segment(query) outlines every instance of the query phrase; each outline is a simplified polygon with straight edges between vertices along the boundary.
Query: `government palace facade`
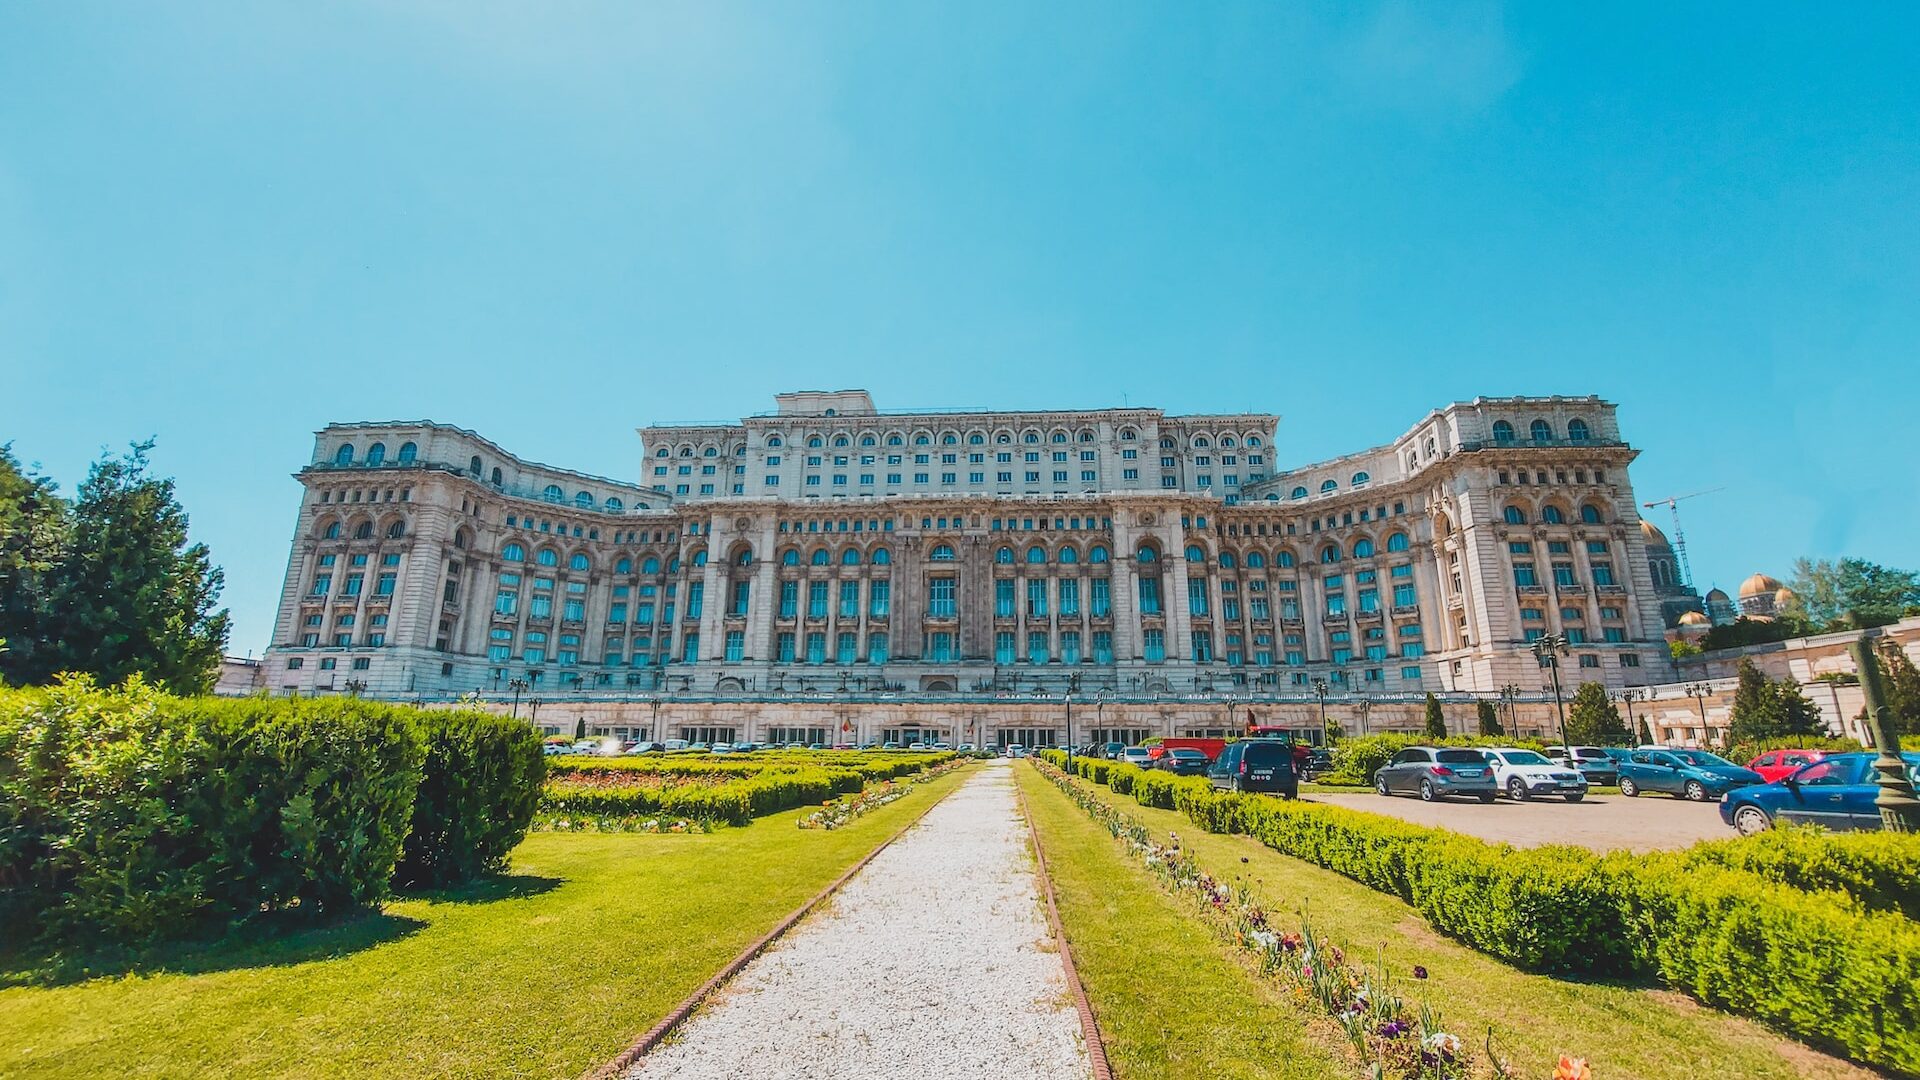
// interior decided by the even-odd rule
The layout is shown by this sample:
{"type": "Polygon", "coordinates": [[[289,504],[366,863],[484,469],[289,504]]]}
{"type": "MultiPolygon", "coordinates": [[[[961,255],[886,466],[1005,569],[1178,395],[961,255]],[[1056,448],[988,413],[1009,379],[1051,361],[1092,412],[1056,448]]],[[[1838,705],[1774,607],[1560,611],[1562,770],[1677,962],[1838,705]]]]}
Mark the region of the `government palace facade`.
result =
{"type": "Polygon", "coordinates": [[[878,410],[865,390],[779,394],[775,411],[726,424],[660,424],[639,430],[644,466],[633,482],[525,462],[475,432],[427,421],[333,424],[317,432],[312,459],[295,475],[304,488],[263,682],[276,693],[357,693],[396,700],[472,700],[531,714],[542,725],[664,739],[858,741],[888,737],[1047,744],[1073,738],[1231,730],[1247,718],[1314,728],[1329,700],[1389,718],[1435,694],[1450,702],[1544,685],[1528,642],[1548,632],[1569,638],[1563,681],[1633,688],[1671,679],[1666,613],[1627,470],[1636,453],[1621,436],[1614,405],[1593,397],[1480,398],[1435,409],[1390,444],[1307,466],[1273,459],[1274,414],[1170,415],[1151,408],[1023,412],[878,410]]]}

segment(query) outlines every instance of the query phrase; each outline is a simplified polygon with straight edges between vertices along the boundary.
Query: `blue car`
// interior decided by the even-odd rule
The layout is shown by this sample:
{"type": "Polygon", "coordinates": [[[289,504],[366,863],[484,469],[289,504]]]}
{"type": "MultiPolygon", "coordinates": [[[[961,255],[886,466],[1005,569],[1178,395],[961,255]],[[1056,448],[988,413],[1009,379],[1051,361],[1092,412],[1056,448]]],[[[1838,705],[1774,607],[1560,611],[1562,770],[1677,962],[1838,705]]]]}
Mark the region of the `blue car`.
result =
{"type": "MultiPolygon", "coordinates": [[[[1871,751],[1830,756],[1804,766],[1778,782],[1735,790],[1723,800],[1719,809],[1724,822],[1746,836],[1767,830],[1777,821],[1820,825],[1836,831],[1880,829],[1882,823],[1874,803],[1878,790],[1872,765],[1877,755],[1871,751]]],[[[1920,783],[1920,753],[1909,752],[1901,755],[1914,779],[1920,783]]]]}
{"type": "Polygon", "coordinates": [[[1757,773],[1707,752],[1689,749],[1643,748],[1631,752],[1619,766],[1619,785],[1622,796],[1633,797],[1645,792],[1663,792],[1698,802],[1717,800],[1730,789],[1764,783],[1764,778],[1757,773]]]}

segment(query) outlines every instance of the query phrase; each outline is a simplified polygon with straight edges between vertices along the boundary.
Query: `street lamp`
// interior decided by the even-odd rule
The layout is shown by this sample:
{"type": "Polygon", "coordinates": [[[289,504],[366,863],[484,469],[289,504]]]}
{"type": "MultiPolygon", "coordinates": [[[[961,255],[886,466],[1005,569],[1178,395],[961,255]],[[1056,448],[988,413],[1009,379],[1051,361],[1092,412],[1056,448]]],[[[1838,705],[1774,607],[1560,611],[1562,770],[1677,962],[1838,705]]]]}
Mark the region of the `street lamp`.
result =
{"type": "MultiPolygon", "coordinates": [[[[1373,703],[1371,697],[1363,694],[1355,705],[1360,721],[1360,733],[1363,738],[1368,734],[1368,720],[1373,703]]],[[[1324,736],[1324,722],[1323,724],[1323,738],[1324,736]]]]}
{"type": "Polygon", "coordinates": [[[517,720],[517,711],[520,695],[529,688],[528,682],[523,678],[516,677],[509,680],[508,687],[513,696],[512,717],[517,720]]]}
{"type": "Polygon", "coordinates": [[[1498,697],[1507,708],[1508,716],[1508,734],[1515,737],[1519,736],[1517,725],[1517,702],[1523,690],[1516,684],[1505,684],[1498,690],[1498,697]]]}
{"type": "Polygon", "coordinates": [[[1617,698],[1625,703],[1627,708],[1630,741],[1637,742],[1639,734],[1639,724],[1633,712],[1633,703],[1637,700],[1647,700],[1650,696],[1650,691],[1634,687],[1627,687],[1617,693],[1617,698]]]}
{"type": "Polygon", "coordinates": [[[1865,722],[1877,745],[1877,754],[1873,764],[1878,790],[1875,802],[1884,830],[1890,833],[1912,834],[1920,831],[1920,801],[1900,752],[1900,737],[1894,712],[1888,705],[1879,662],[1869,635],[1864,635],[1850,648],[1858,670],[1864,700],[1865,722]]]}
{"type": "Polygon", "coordinates": [[[1713,692],[1711,687],[1704,683],[1694,683],[1686,687],[1685,694],[1696,699],[1701,721],[1701,737],[1703,741],[1711,745],[1710,731],[1708,725],[1705,701],[1713,692]]]}
{"type": "Polygon", "coordinates": [[[344,685],[344,690],[351,696],[357,697],[367,688],[367,684],[364,680],[354,679],[349,679],[344,685]]]}
{"type": "Polygon", "coordinates": [[[1530,648],[1539,662],[1550,669],[1552,687],[1566,759],[1570,761],[1578,760],[1573,755],[1567,733],[1565,711],[1559,674],[1559,657],[1569,652],[1569,643],[1563,635],[1549,633],[1531,643],[1530,648]]]}
{"type": "Polygon", "coordinates": [[[1311,686],[1319,702],[1318,709],[1320,727],[1324,734],[1326,727],[1326,713],[1325,708],[1326,700],[1330,687],[1327,679],[1316,675],[1311,682],[1311,686]]]}

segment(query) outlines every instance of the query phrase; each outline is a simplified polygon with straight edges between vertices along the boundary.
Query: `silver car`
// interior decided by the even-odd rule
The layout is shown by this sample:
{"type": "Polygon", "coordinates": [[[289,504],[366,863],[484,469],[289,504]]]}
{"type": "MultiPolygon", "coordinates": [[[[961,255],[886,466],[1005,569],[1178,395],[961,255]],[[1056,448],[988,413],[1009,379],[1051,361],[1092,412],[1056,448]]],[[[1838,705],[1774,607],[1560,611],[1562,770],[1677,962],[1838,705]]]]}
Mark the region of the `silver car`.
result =
{"type": "Polygon", "coordinates": [[[1492,803],[1499,791],[1491,769],[1481,750],[1462,748],[1410,747],[1402,750],[1375,774],[1375,789],[1382,796],[1405,792],[1417,794],[1423,801],[1435,801],[1453,795],[1473,795],[1484,803],[1492,803]]]}

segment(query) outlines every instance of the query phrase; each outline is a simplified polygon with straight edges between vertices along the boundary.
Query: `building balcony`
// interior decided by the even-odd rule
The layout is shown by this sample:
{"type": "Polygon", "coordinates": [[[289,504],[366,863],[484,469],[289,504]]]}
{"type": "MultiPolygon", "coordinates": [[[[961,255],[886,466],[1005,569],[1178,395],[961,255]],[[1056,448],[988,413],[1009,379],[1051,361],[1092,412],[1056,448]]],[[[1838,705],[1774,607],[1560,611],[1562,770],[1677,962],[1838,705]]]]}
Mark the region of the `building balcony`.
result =
{"type": "Polygon", "coordinates": [[[1397,616],[1412,615],[1417,616],[1420,612],[1420,606],[1416,604],[1414,605],[1394,605],[1391,610],[1393,615],[1397,616]]]}

